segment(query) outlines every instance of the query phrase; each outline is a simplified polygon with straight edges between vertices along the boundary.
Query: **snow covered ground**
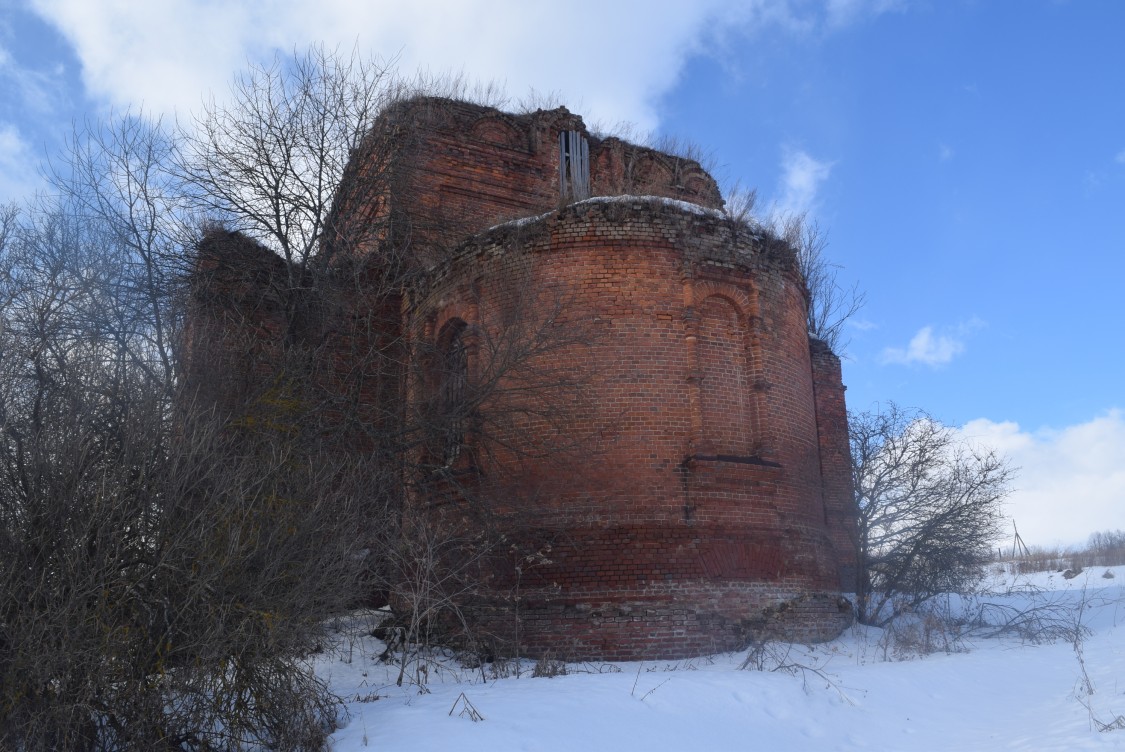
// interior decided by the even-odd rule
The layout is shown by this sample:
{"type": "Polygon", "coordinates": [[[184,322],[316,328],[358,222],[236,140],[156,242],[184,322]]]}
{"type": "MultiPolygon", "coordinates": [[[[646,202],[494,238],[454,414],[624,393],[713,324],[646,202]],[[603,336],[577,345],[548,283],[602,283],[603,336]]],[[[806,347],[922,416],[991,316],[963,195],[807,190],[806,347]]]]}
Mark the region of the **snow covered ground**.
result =
{"type": "Polygon", "coordinates": [[[415,679],[425,666],[425,688],[406,682],[396,687],[398,668],[378,661],[384,644],[368,636],[372,615],[359,615],[339,623],[343,652],[323,655],[316,668],[347,701],[349,716],[332,738],[335,752],[365,750],[551,751],[694,750],[1125,750],[1125,729],[1099,732],[1096,727],[1125,715],[1125,567],[1113,567],[1114,578],[1102,578],[1105,568],[1092,569],[1070,581],[1055,573],[994,578],[993,587],[1006,593],[979,600],[1024,609],[1040,607],[1045,617],[1080,622],[1092,631],[1079,645],[1093,693],[1086,692],[1083,670],[1072,641],[1032,644],[1017,637],[970,636],[953,646],[960,652],[898,655],[885,631],[855,626],[834,642],[814,647],[774,646],[763,660],[767,668],[780,662],[805,666],[787,671],[741,670],[747,654],[724,654],[685,661],[567,665],[567,675],[534,679],[532,662],[506,667],[468,669],[449,659],[414,663],[410,668],[415,679]]]}

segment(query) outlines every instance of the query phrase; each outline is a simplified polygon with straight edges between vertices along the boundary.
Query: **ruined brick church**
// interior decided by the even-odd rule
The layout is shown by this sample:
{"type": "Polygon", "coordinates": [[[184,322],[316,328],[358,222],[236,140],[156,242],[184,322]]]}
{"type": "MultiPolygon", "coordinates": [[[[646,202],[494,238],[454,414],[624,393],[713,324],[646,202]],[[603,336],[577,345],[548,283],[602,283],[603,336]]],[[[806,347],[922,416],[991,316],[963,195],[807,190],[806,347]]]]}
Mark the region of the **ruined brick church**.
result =
{"type": "MultiPolygon", "coordinates": [[[[854,583],[856,542],[844,395],[839,358],[806,331],[807,292],[791,247],[724,214],[722,197],[713,178],[697,162],[590,133],[579,117],[562,108],[519,115],[468,103],[422,98],[401,103],[374,130],[408,130],[410,159],[393,165],[377,152],[356,157],[349,180],[376,171],[393,175],[376,202],[338,203],[339,226],[381,221],[386,228],[349,255],[376,260],[392,240],[405,281],[375,302],[353,294],[342,319],[376,321],[364,347],[394,354],[360,389],[354,412],[382,421],[428,425],[399,452],[403,507],[418,519],[435,514],[466,528],[487,524],[504,544],[482,560],[476,618],[484,631],[530,655],[606,659],[675,658],[742,647],[757,629],[809,642],[834,637],[852,617],[840,594],[854,583]]],[[[355,336],[338,337],[324,356],[337,380],[349,371],[355,336]]],[[[258,299],[253,312],[261,338],[285,336],[281,315],[258,299]]],[[[258,273],[241,277],[239,305],[246,306],[246,287],[283,272],[280,258],[261,256],[258,273]]],[[[218,252],[207,264],[220,272],[232,260],[218,252]]]]}

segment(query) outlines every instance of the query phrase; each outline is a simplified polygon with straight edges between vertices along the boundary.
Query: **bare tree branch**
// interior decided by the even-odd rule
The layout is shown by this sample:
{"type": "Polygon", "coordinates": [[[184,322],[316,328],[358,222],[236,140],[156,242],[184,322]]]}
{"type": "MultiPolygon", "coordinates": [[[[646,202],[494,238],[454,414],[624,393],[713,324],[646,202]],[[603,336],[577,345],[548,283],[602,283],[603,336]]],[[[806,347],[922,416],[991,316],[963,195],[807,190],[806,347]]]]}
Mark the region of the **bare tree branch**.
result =
{"type": "Polygon", "coordinates": [[[805,280],[809,298],[807,325],[809,334],[823,341],[835,352],[842,352],[849,344],[844,338],[844,327],[847,321],[856,315],[866,303],[866,295],[859,288],[857,283],[849,288],[840,284],[838,274],[841,267],[828,259],[823,252],[828,243],[826,234],[817,223],[803,214],[777,219],[776,231],[796,252],[799,267],[805,280]]]}
{"type": "Polygon", "coordinates": [[[940,593],[964,592],[977,583],[983,574],[982,563],[990,554],[1002,522],[1000,507],[1009,492],[1014,471],[1002,455],[967,444],[954,431],[919,411],[904,411],[892,403],[884,411],[848,415],[855,495],[859,512],[858,543],[860,562],[856,587],[860,621],[882,625],[940,593]]]}
{"type": "Polygon", "coordinates": [[[805,283],[808,296],[807,325],[808,333],[826,343],[834,353],[842,353],[849,343],[844,338],[844,326],[866,305],[866,296],[857,283],[847,288],[839,282],[838,275],[841,267],[828,259],[824,252],[828,244],[827,233],[804,213],[784,215],[772,214],[762,218],[757,215],[757,190],[745,189],[736,184],[726,192],[724,212],[731,221],[748,227],[753,231],[769,234],[782,240],[792,248],[805,283]]]}

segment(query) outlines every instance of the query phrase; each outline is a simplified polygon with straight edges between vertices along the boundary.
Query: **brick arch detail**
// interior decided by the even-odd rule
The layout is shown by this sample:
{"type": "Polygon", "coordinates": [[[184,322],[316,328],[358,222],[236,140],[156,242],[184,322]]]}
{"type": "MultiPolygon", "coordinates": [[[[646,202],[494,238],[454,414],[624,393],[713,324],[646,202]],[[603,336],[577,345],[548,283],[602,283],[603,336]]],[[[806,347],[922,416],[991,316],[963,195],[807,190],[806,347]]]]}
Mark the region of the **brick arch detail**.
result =
{"type": "Polygon", "coordinates": [[[465,323],[467,330],[475,330],[477,325],[476,306],[472,304],[461,302],[457,302],[443,307],[440,312],[434,319],[432,328],[433,336],[437,336],[453,320],[460,320],[465,323]]]}
{"type": "Polygon", "coordinates": [[[529,151],[528,137],[526,131],[519,127],[515,119],[502,113],[495,112],[486,114],[476,120],[472,125],[470,131],[472,137],[494,144],[525,151],[529,151]],[[500,135],[500,141],[495,137],[500,135]]]}
{"type": "Polygon", "coordinates": [[[450,466],[460,455],[466,439],[465,421],[461,418],[455,418],[451,405],[454,401],[462,405],[466,397],[467,382],[470,374],[469,357],[471,344],[470,327],[461,316],[448,317],[437,331],[434,343],[435,351],[433,380],[441,419],[441,444],[436,448],[440,453],[443,466],[450,466]],[[455,362],[450,360],[456,343],[459,347],[460,355],[455,362]]]}
{"type": "MultiPolygon", "coordinates": [[[[443,307],[435,319],[431,332],[431,338],[435,338],[441,335],[447,325],[455,319],[462,321],[465,325],[462,336],[466,350],[468,371],[470,378],[480,373],[480,345],[481,337],[479,304],[475,301],[457,301],[443,307]]],[[[432,344],[437,344],[435,339],[432,344]]]]}
{"type": "Polygon", "coordinates": [[[441,326],[435,329],[434,337],[434,341],[437,346],[442,347],[455,336],[460,336],[464,337],[470,330],[470,324],[461,316],[454,315],[445,318],[441,326]]]}
{"type": "Polygon", "coordinates": [[[757,318],[757,292],[751,284],[749,292],[735,285],[711,280],[694,280],[693,285],[694,298],[698,301],[704,301],[708,298],[717,296],[726,299],[734,305],[740,316],[752,318],[757,318]]]}
{"type": "Polygon", "coordinates": [[[684,280],[685,328],[689,365],[689,403],[691,407],[691,425],[689,454],[758,454],[761,448],[771,442],[763,418],[765,414],[764,395],[756,386],[762,379],[761,339],[758,292],[752,283],[745,289],[737,285],[711,280],[689,278],[684,280]],[[713,429],[708,428],[706,414],[714,407],[707,404],[709,388],[704,382],[705,373],[700,351],[707,348],[699,342],[701,321],[700,310],[712,298],[720,299],[733,308],[739,327],[738,337],[741,345],[740,368],[731,375],[743,393],[739,399],[731,397],[732,403],[741,403],[741,440],[731,442],[730,437],[716,439],[713,429]]]}
{"type": "Polygon", "coordinates": [[[703,436],[702,448],[709,454],[736,456],[750,456],[753,436],[749,387],[750,358],[746,320],[736,303],[723,295],[711,295],[703,299],[697,307],[698,327],[697,353],[700,377],[699,386],[703,436]]]}

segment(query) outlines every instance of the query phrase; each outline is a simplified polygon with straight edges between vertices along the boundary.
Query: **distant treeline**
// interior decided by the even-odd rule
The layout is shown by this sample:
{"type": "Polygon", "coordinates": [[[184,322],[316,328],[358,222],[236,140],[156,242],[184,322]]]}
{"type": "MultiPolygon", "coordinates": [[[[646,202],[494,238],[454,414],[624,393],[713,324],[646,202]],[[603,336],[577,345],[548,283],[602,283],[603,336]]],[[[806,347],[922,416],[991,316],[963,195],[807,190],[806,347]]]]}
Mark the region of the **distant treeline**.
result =
{"type": "Polygon", "coordinates": [[[1041,546],[1031,546],[1023,551],[997,549],[997,562],[1007,565],[1008,570],[1017,573],[1028,573],[1046,571],[1080,570],[1089,567],[1125,565],[1125,531],[1120,530],[1095,532],[1089,538],[1085,546],[1068,548],[1041,546]]]}

